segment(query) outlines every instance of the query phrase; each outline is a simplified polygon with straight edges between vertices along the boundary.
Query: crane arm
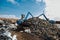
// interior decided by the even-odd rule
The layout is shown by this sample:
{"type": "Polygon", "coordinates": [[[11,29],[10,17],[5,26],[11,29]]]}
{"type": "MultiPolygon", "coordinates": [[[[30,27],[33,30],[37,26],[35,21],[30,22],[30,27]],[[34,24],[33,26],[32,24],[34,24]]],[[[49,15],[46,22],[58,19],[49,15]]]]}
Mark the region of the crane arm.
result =
{"type": "Polygon", "coordinates": [[[49,19],[44,15],[46,14],[42,14],[48,22],[49,19]]]}
{"type": "Polygon", "coordinates": [[[48,21],[49,20],[45,15],[43,10],[43,13],[38,16],[39,17],[43,15],[46,20],[48,21]]]}
{"type": "Polygon", "coordinates": [[[30,14],[33,18],[33,15],[29,12],[28,12],[24,20],[28,20],[27,19],[30,14]]]}
{"type": "Polygon", "coordinates": [[[59,23],[53,20],[49,20],[45,15],[43,10],[43,13],[38,16],[39,17],[43,15],[46,20],[50,22],[49,23],[53,24],[57,23],[59,23]]]}
{"type": "Polygon", "coordinates": [[[21,19],[20,18],[17,22],[18,25],[25,21],[25,19],[26,21],[28,17],[30,14],[33,18],[33,16],[29,11],[26,16],[23,20],[21,19]]]}

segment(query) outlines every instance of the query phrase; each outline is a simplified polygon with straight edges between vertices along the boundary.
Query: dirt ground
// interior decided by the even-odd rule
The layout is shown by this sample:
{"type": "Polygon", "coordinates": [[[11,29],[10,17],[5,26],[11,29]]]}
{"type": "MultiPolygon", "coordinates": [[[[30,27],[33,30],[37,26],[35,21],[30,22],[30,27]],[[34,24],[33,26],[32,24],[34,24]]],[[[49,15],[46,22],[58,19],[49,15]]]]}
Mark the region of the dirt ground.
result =
{"type": "Polygon", "coordinates": [[[12,31],[11,34],[12,32],[12,36],[15,35],[17,35],[17,40],[43,40],[43,38],[38,38],[37,36],[29,34],[30,33],[25,33],[21,32],[23,33],[19,32],[12,31]]]}

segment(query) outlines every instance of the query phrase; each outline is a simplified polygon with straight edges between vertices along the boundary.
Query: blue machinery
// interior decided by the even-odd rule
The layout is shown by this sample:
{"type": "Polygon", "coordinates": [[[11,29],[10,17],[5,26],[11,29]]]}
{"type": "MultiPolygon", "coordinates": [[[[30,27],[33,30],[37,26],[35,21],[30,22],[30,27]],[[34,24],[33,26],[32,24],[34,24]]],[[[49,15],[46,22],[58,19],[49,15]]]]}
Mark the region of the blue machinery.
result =
{"type": "Polygon", "coordinates": [[[39,17],[43,15],[46,20],[50,22],[48,23],[54,24],[57,22],[53,20],[49,20],[46,16],[45,17],[44,10],[42,14],[37,17],[39,17]]]}
{"type": "Polygon", "coordinates": [[[25,21],[26,19],[27,21],[28,16],[31,15],[33,19],[33,16],[29,11],[24,19],[19,19],[17,22],[18,26],[19,25],[25,21]]]}
{"type": "MultiPolygon", "coordinates": [[[[23,17],[17,21],[17,23],[18,25],[22,23],[26,20],[27,20],[28,16],[31,15],[33,19],[33,16],[29,11],[25,17],[21,16],[23,17]]],[[[51,23],[52,24],[56,23],[55,22],[54,20],[49,20],[45,15],[43,10],[43,13],[38,16],[39,17],[43,15],[45,19],[51,23]]],[[[42,2],[44,4],[43,0],[41,0],[41,4],[42,2]]]]}
{"type": "MultiPolygon", "coordinates": [[[[33,19],[33,16],[29,11],[24,19],[19,19],[17,22],[18,26],[19,25],[22,23],[26,20],[27,20],[28,16],[31,15],[33,19]]],[[[43,13],[38,16],[39,17],[43,15],[45,19],[51,23],[51,24],[55,24],[57,22],[53,20],[49,20],[45,15],[43,10],[43,13]]]]}

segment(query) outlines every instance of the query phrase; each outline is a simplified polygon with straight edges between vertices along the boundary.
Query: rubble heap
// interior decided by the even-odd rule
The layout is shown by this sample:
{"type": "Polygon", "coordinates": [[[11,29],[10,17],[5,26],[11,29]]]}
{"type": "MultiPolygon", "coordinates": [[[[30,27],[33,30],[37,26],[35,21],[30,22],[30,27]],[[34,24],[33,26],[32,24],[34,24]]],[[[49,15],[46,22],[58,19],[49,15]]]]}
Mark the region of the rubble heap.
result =
{"type": "MultiPolygon", "coordinates": [[[[20,31],[17,31],[15,30],[17,26],[15,24],[12,24],[7,22],[5,23],[5,22],[3,23],[5,25],[1,26],[1,24],[0,24],[0,34],[2,34],[2,38],[1,35],[0,35],[0,40],[3,40],[5,39],[8,40],[8,39],[11,40],[12,38],[10,39],[10,36],[8,37],[7,35],[4,34],[4,33],[6,33],[6,31],[9,31],[11,33],[11,35],[16,35],[17,36],[17,40],[60,40],[60,29],[55,24],[52,24],[45,20],[41,19],[37,17],[34,17],[34,18],[30,18],[22,23],[28,23],[29,24],[29,27],[31,31],[31,33],[22,32],[22,33],[20,31]],[[14,28],[15,31],[12,30],[14,28]],[[4,30],[1,30],[1,29],[4,29],[4,30]],[[5,38],[6,35],[7,37],[5,38]],[[3,39],[2,39],[3,36],[3,39]],[[3,34],[4,34],[4,35],[3,34]]],[[[24,28],[24,27],[26,28],[25,26],[23,27],[24,28]]],[[[18,29],[21,30],[21,29],[18,29]]],[[[20,27],[20,25],[19,26],[20,27]]]]}
{"type": "Polygon", "coordinates": [[[33,18],[31,18],[26,21],[32,25],[29,26],[31,26],[30,30],[31,28],[31,34],[36,35],[39,37],[41,37],[45,40],[60,40],[60,31],[58,27],[56,25],[52,24],[45,20],[43,20],[37,17],[33,18]]]}

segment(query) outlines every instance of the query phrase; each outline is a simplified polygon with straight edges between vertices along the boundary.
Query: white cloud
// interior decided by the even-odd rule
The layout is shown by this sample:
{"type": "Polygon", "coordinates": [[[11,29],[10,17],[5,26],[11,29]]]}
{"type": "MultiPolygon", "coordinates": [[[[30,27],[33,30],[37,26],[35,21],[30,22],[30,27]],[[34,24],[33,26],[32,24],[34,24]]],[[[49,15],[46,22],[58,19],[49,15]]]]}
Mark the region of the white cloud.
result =
{"type": "Polygon", "coordinates": [[[6,1],[13,3],[11,4],[19,5],[19,3],[14,0],[8,0],[6,1]]]}
{"type": "Polygon", "coordinates": [[[17,19],[19,18],[14,15],[0,15],[0,18],[17,18],[17,19]]]}
{"type": "Polygon", "coordinates": [[[57,19],[57,17],[59,21],[60,19],[59,20],[60,16],[60,0],[45,0],[46,4],[46,16],[50,19],[57,19]]]}
{"type": "Polygon", "coordinates": [[[41,0],[36,0],[37,2],[41,2],[41,0]]]}
{"type": "Polygon", "coordinates": [[[44,2],[46,0],[36,0],[36,2],[44,2]]]}

